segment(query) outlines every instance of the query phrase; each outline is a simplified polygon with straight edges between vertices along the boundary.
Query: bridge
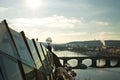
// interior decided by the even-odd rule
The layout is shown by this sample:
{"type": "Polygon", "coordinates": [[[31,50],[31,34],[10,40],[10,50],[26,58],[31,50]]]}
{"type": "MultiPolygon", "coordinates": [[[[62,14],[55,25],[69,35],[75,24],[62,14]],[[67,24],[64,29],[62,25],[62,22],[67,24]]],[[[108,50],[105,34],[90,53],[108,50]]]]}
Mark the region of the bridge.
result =
{"type": "Polygon", "coordinates": [[[80,69],[81,68],[81,64],[83,64],[83,61],[89,59],[91,60],[91,65],[88,67],[102,68],[107,68],[120,67],[120,57],[116,56],[104,56],[100,57],[91,56],[87,57],[59,57],[62,61],[63,59],[63,64],[68,63],[68,61],[73,59],[77,60],[77,66],[71,68],[76,69],[80,69]],[[106,62],[105,63],[103,66],[99,66],[97,65],[97,61],[101,59],[102,59],[106,62]],[[111,61],[114,60],[117,62],[115,65],[111,65],[111,61]]]}

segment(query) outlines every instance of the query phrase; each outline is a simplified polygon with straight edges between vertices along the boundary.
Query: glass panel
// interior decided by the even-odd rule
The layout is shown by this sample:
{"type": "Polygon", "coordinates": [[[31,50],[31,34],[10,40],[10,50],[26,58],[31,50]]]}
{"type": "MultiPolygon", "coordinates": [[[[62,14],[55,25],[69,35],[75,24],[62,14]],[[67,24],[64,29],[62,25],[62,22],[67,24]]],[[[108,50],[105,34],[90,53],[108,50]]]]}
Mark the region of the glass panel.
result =
{"type": "Polygon", "coordinates": [[[55,65],[53,63],[53,59],[51,58],[53,58],[51,53],[46,49],[45,44],[44,46],[41,42],[40,44],[41,46],[47,59],[48,64],[51,66],[55,65]]]}
{"type": "Polygon", "coordinates": [[[40,45],[40,43],[36,42],[37,47],[41,58],[44,66],[45,66],[45,68],[48,74],[49,73],[51,72],[50,67],[50,65],[48,63],[46,58],[40,45]]]}
{"type": "Polygon", "coordinates": [[[46,56],[47,52],[46,54],[46,49],[44,45],[41,43],[40,44],[42,47],[45,54],[46,56]]]}
{"type": "Polygon", "coordinates": [[[40,80],[46,80],[46,75],[42,73],[39,74],[40,80]]]}
{"type": "Polygon", "coordinates": [[[27,48],[25,43],[21,34],[11,29],[10,30],[13,36],[17,49],[21,59],[22,59],[22,61],[29,65],[34,66],[34,63],[27,48]]]}
{"type": "Polygon", "coordinates": [[[50,67],[52,64],[52,60],[50,58],[50,53],[48,53],[44,45],[40,43],[41,46],[43,50],[43,52],[46,58],[47,62],[49,65],[50,67]]]}
{"type": "Polygon", "coordinates": [[[0,72],[0,80],[3,80],[3,77],[1,71],[0,72]]]}
{"type": "Polygon", "coordinates": [[[44,55],[41,47],[39,43],[37,42],[36,41],[36,45],[38,49],[41,59],[43,62],[47,62],[45,60],[45,56],[44,55]]]}
{"type": "Polygon", "coordinates": [[[0,23],[0,51],[1,51],[7,54],[12,56],[17,57],[17,52],[16,54],[15,48],[9,34],[6,28],[6,26],[4,22],[0,23]]]}
{"type": "Polygon", "coordinates": [[[22,64],[23,66],[24,71],[26,75],[27,80],[36,80],[36,78],[34,68],[30,68],[30,67],[24,64],[22,64]]]}
{"type": "Polygon", "coordinates": [[[44,45],[40,43],[40,44],[42,48],[44,53],[47,60],[48,64],[50,64],[50,55],[47,51],[44,45]]]}
{"type": "Polygon", "coordinates": [[[43,63],[41,63],[36,50],[34,45],[32,41],[28,39],[27,39],[31,52],[36,65],[37,69],[41,70],[39,71],[44,71],[42,64],[43,63]]]}
{"type": "Polygon", "coordinates": [[[23,80],[20,72],[19,67],[17,62],[7,58],[8,57],[5,57],[1,55],[0,56],[0,66],[2,70],[2,71],[4,74],[3,75],[5,76],[6,80],[23,80]]]}

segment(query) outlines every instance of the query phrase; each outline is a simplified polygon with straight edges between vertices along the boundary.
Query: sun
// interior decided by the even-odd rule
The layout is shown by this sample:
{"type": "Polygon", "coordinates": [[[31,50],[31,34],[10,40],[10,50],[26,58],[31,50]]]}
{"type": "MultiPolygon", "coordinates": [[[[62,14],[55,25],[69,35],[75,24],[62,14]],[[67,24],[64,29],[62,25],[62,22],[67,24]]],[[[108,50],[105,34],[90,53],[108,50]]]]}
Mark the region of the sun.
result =
{"type": "Polygon", "coordinates": [[[39,8],[41,4],[41,0],[26,0],[26,6],[31,9],[35,9],[39,8]]]}

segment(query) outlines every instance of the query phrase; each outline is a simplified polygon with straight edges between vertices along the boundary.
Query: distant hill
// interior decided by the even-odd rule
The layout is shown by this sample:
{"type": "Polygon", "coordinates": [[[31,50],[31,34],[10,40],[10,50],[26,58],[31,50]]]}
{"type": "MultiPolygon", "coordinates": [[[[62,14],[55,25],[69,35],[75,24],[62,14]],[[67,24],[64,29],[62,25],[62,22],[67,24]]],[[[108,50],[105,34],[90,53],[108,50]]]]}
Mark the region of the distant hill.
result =
{"type": "MultiPolygon", "coordinates": [[[[67,43],[65,44],[69,45],[73,45],[84,46],[92,47],[90,46],[100,46],[104,44],[99,40],[94,40],[92,41],[75,41],[67,43]]],[[[108,40],[104,41],[105,45],[107,46],[120,47],[120,40],[108,40]]]]}
{"type": "MultiPolygon", "coordinates": [[[[55,51],[56,50],[68,50],[70,48],[78,49],[76,48],[81,47],[92,47],[90,48],[99,47],[103,45],[103,43],[99,40],[95,40],[91,41],[75,41],[63,44],[52,44],[52,45],[55,51]]],[[[120,47],[120,40],[108,40],[104,41],[105,45],[111,47],[120,47]]],[[[48,45],[46,43],[42,43],[46,46],[48,45]]]]}
{"type": "MultiPolygon", "coordinates": [[[[63,44],[53,44],[54,51],[55,50],[67,50],[71,48],[75,50],[76,49],[78,49],[76,48],[80,49],[79,47],[89,47],[93,48],[97,47],[100,47],[104,44],[99,40],[95,40],[91,41],[75,41],[63,44]]],[[[120,47],[120,40],[108,40],[104,41],[105,45],[111,47],[120,47]]],[[[86,50],[84,49],[82,49],[82,50],[86,50]]]]}

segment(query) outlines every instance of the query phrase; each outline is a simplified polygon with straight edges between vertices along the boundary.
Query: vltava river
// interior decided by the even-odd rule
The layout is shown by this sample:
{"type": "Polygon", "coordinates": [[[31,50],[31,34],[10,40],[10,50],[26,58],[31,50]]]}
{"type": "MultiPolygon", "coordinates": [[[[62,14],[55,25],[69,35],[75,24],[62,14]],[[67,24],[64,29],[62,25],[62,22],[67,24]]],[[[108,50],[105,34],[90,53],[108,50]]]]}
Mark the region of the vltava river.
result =
{"type": "MultiPolygon", "coordinates": [[[[80,69],[73,70],[77,73],[76,80],[120,80],[120,68],[96,68],[88,67],[88,68],[84,70],[80,69]]],[[[54,51],[56,55],[60,57],[65,56],[65,57],[70,56],[87,56],[79,53],[80,54],[78,54],[74,52],[66,51],[54,51]]],[[[75,60],[70,60],[69,63],[72,67],[73,66],[77,65],[77,61],[75,60]]],[[[91,62],[90,60],[86,60],[82,62],[88,66],[92,63],[91,62]]],[[[100,62],[96,64],[98,65],[100,65],[104,64],[104,61],[100,60],[102,61],[98,61],[100,62]]],[[[62,61],[61,62],[62,64],[62,61]]]]}

